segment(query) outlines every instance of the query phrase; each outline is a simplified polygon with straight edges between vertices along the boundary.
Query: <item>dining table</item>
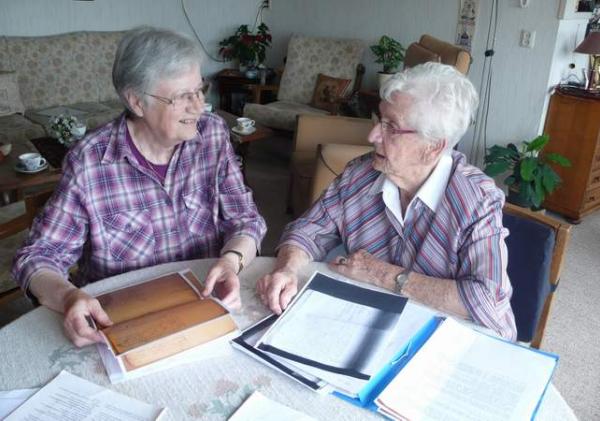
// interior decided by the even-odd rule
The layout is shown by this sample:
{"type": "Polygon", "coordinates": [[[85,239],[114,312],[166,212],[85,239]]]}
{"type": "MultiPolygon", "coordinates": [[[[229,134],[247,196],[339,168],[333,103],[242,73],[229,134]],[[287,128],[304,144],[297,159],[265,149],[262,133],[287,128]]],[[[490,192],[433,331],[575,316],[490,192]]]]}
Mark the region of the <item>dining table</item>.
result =
{"type": "MultiPolygon", "coordinates": [[[[95,345],[77,348],[65,336],[62,329],[62,315],[45,307],[40,306],[0,329],[0,391],[41,387],[63,370],[120,393],[167,409],[163,417],[169,420],[226,420],[256,390],[269,398],[320,420],[382,420],[380,415],[355,406],[331,395],[319,394],[243,353],[233,348],[217,356],[181,365],[111,385],[95,345]]],[[[275,257],[256,257],[240,274],[242,308],[231,313],[242,331],[271,313],[254,294],[257,279],[275,269],[275,257]]],[[[93,295],[136,284],[164,274],[189,268],[202,280],[216,259],[199,259],[163,264],[126,273],[89,284],[82,289],[93,295]]],[[[554,385],[550,384],[541,403],[535,420],[576,420],[575,415],[554,385]]],[[[333,274],[325,263],[312,262],[299,272],[299,284],[304,285],[315,271],[333,274]]]]}

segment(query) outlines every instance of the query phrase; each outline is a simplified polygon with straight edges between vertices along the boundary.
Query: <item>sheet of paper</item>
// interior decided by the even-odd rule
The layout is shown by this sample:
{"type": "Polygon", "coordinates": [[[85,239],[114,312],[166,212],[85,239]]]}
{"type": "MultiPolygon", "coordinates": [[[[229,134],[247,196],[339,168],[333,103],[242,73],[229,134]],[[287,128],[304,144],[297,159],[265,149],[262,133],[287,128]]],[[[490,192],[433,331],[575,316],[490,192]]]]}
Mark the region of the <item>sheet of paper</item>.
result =
{"type": "Polygon", "coordinates": [[[316,421],[316,419],[296,410],[279,403],[268,398],[256,390],[229,419],[229,421],[278,421],[282,420],[291,421],[316,421]]]}
{"type": "Polygon", "coordinates": [[[126,421],[156,420],[164,410],[162,409],[115,392],[90,382],[62,370],[56,377],[8,416],[5,420],[10,421],[22,420],[51,421],[84,419],[101,421],[111,419],[126,421]]]}
{"type": "Polygon", "coordinates": [[[410,419],[429,420],[439,419],[468,421],[493,420],[517,420],[530,419],[540,398],[549,382],[556,363],[554,358],[525,348],[510,344],[477,332],[447,318],[420,350],[378,397],[376,403],[390,414],[410,419]]]}
{"type": "Polygon", "coordinates": [[[35,393],[40,389],[36,388],[32,388],[30,389],[20,389],[9,391],[0,391],[0,420],[4,419],[6,416],[12,412],[35,393]]]}
{"type": "MultiPolygon", "coordinates": [[[[398,321],[389,336],[386,344],[382,348],[376,367],[374,367],[374,375],[386,363],[390,361],[397,352],[402,349],[405,345],[435,314],[431,309],[409,302],[408,301],[398,321]]],[[[341,392],[354,397],[365,386],[368,381],[325,370],[312,366],[293,361],[288,360],[273,354],[268,355],[282,363],[301,371],[306,372],[335,386],[335,388],[341,392]]]]}

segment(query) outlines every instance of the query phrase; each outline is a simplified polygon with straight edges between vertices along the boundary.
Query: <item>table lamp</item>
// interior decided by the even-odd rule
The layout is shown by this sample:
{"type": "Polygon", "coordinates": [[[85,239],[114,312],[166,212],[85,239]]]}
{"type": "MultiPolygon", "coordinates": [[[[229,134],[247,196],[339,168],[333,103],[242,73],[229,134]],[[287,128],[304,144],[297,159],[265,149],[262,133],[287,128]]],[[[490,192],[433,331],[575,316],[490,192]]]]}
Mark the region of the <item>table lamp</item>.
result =
{"type": "Polygon", "coordinates": [[[582,42],[578,45],[574,51],[579,53],[590,54],[590,71],[587,89],[592,90],[600,89],[600,32],[590,32],[582,42]]]}

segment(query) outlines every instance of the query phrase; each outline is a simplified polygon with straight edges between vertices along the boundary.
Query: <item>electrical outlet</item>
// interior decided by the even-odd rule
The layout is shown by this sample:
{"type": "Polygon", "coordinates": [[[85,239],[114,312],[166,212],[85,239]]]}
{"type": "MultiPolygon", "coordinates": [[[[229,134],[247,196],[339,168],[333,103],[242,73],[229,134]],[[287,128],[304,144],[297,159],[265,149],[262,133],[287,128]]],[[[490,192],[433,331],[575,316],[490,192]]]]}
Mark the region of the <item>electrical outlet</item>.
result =
{"type": "Polygon", "coordinates": [[[522,30],[521,33],[520,38],[519,45],[524,48],[530,48],[530,49],[534,48],[535,42],[536,31],[522,30]]]}

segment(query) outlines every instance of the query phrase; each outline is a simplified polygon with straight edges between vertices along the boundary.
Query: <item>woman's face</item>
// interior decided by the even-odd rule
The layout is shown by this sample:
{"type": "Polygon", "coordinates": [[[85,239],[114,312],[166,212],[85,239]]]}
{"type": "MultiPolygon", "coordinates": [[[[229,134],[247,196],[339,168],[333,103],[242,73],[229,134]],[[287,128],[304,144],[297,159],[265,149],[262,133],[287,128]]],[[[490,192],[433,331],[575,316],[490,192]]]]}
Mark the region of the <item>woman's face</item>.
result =
{"type": "Polygon", "coordinates": [[[411,127],[408,121],[409,113],[413,104],[413,99],[408,95],[401,93],[393,93],[391,102],[381,101],[380,106],[381,120],[374,126],[369,135],[369,141],[374,144],[375,152],[373,166],[376,170],[383,172],[400,187],[407,185],[413,177],[420,173],[422,168],[430,164],[430,159],[435,157],[430,156],[431,143],[423,137],[411,127]]]}
{"type": "Polygon", "coordinates": [[[156,83],[150,92],[146,92],[142,107],[142,117],[149,128],[155,141],[165,147],[172,147],[186,140],[194,138],[197,134],[197,123],[204,109],[204,97],[201,90],[202,82],[199,66],[195,65],[179,76],[161,80],[156,83]],[[174,103],[167,103],[174,99],[174,103]]]}

